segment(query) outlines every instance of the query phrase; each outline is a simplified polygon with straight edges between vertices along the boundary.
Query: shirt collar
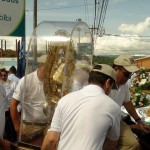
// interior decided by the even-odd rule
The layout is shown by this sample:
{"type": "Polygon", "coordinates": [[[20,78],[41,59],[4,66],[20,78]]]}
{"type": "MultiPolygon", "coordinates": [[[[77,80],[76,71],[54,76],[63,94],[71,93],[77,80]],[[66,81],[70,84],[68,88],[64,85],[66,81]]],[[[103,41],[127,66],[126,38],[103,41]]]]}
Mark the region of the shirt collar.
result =
{"type": "Polygon", "coordinates": [[[85,95],[90,96],[94,96],[98,95],[102,93],[105,93],[103,89],[99,86],[97,85],[92,84],[85,86],[82,90],[81,88],[81,92],[85,95]]]}

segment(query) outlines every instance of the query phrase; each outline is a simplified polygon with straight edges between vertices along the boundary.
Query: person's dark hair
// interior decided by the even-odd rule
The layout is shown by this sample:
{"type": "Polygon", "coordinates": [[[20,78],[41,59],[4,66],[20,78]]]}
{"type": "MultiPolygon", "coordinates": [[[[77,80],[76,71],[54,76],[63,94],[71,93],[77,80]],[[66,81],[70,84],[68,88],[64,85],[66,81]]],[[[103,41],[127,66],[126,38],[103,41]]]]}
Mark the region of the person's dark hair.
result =
{"type": "Polygon", "coordinates": [[[113,68],[117,67],[118,69],[125,68],[122,66],[113,64],[112,67],[113,68]]]}
{"type": "Polygon", "coordinates": [[[1,69],[1,72],[6,72],[7,73],[6,69],[1,69]]]}
{"type": "Polygon", "coordinates": [[[16,66],[12,66],[11,68],[10,66],[9,72],[16,75],[17,71],[15,67],[16,66]]]}
{"type": "MultiPolygon", "coordinates": [[[[113,79],[109,76],[100,72],[94,71],[90,71],[89,76],[89,81],[88,79],[90,85],[91,84],[102,85],[103,86],[106,81],[106,80],[110,79],[110,84],[113,84],[115,82],[114,79],[113,79]]],[[[101,69],[99,67],[101,66],[97,65],[92,69],[101,69]]]]}

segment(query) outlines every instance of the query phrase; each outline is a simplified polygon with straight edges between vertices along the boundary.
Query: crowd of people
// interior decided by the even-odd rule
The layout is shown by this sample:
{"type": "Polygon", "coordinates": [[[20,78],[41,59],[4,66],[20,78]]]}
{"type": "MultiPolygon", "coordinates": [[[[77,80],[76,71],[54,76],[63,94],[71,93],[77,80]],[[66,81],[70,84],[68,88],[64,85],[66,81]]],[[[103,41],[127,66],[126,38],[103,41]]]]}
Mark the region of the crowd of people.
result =
{"type": "Polygon", "coordinates": [[[17,85],[19,81],[19,79],[16,75],[17,71],[15,67],[14,66],[10,67],[9,71],[8,71],[2,66],[1,65],[0,72],[0,149],[6,150],[13,149],[17,149],[17,147],[15,144],[16,140],[17,142],[17,137],[12,120],[10,112],[10,105],[12,96],[17,85]],[[3,139],[4,138],[6,139],[3,139]]]}
{"type": "MultiPolygon", "coordinates": [[[[52,120],[41,147],[42,150],[53,150],[57,149],[72,150],[116,150],[138,150],[142,149],[138,139],[132,131],[132,126],[127,125],[124,121],[121,114],[121,107],[124,106],[129,114],[132,116],[135,121],[138,130],[146,133],[150,133],[150,126],[141,121],[141,119],[138,115],[130,99],[130,97],[128,81],[133,73],[138,71],[139,69],[134,63],[134,59],[129,55],[120,55],[115,59],[112,67],[105,64],[98,64],[92,67],[84,62],[77,63],[75,71],[73,75],[74,81],[74,85],[72,89],[72,92],[62,97],[59,101],[55,110],[52,120]]],[[[0,149],[8,150],[12,147],[17,149],[16,143],[19,135],[24,133],[23,129],[20,129],[20,113],[18,110],[18,105],[23,105],[23,123],[28,124],[34,122],[35,124],[46,125],[50,118],[43,113],[43,106],[46,100],[43,90],[43,85],[45,65],[47,55],[43,55],[38,60],[38,66],[37,70],[20,79],[20,81],[16,76],[16,69],[13,65],[8,72],[3,68],[1,68],[0,75],[0,114],[1,112],[0,121],[0,149]]]]}

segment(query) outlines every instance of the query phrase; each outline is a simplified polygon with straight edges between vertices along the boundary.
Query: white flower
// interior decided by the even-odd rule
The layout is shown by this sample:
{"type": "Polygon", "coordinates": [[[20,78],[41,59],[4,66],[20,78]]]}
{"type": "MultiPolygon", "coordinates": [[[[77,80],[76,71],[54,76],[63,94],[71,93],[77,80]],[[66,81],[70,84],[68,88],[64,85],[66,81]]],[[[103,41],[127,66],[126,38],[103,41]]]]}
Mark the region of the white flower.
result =
{"type": "Polygon", "coordinates": [[[142,85],[146,83],[146,79],[141,79],[141,83],[140,81],[139,85],[142,85]]]}
{"type": "Polygon", "coordinates": [[[143,103],[141,102],[139,102],[139,106],[143,106],[143,103]]]}
{"type": "Polygon", "coordinates": [[[135,93],[135,96],[139,96],[140,94],[139,93],[135,93]]]}

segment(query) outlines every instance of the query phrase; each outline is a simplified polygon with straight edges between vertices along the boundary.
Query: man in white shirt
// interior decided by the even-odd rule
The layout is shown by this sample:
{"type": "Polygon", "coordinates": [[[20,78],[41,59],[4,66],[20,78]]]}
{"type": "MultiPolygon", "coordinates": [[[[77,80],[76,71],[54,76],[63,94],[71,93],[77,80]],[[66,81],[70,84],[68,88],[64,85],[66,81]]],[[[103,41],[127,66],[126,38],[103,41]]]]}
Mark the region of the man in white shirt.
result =
{"type": "Polygon", "coordinates": [[[15,142],[17,139],[16,132],[15,132],[13,124],[10,113],[10,102],[14,91],[18,82],[14,81],[12,80],[14,79],[9,80],[11,79],[8,79],[8,72],[4,69],[2,69],[1,72],[1,77],[2,75],[1,82],[6,92],[6,98],[5,103],[6,101],[5,108],[6,109],[5,116],[6,120],[5,127],[5,138],[13,142],[15,142]]]}
{"type": "MultiPolygon", "coordinates": [[[[142,122],[135,109],[131,101],[130,100],[130,96],[129,87],[127,83],[128,79],[130,79],[130,78],[132,74],[133,73],[139,70],[139,68],[135,65],[134,60],[130,55],[128,55],[124,54],[119,56],[114,60],[114,64],[113,67],[115,70],[117,74],[116,81],[117,86],[118,84],[118,88],[117,90],[112,89],[110,93],[110,97],[121,107],[123,105],[131,116],[132,116],[137,123],[140,129],[146,133],[150,130],[150,126],[147,125],[143,123],[142,122]]],[[[118,143],[118,149],[121,150],[138,150],[139,148],[139,144],[136,138],[133,134],[131,130],[128,125],[126,125],[122,120],[121,123],[121,128],[120,135],[118,143]]]]}
{"type": "Polygon", "coordinates": [[[6,97],[6,93],[4,88],[1,82],[0,85],[0,139],[3,139],[3,136],[5,124],[5,111],[6,97]]]}
{"type": "Polygon", "coordinates": [[[18,85],[19,80],[20,79],[16,76],[17,72],[16,68],[13,66],[11,66],[9,70],[8,79],[9,80],[10,80],[17,83],[18,85]]]}
{"type": "Polygon", "coordinates": [[[116,146],[116,142],[119,138],[120,126],[120,112],[121,112],[119,107],[111,98],[107,96],[111,90],[112,86],[115,82],[116,76],[115,72],[109,65],[99,64],[92,69],[89,75],[89,84],[82,89],[71,93],[65,96],[60,99],[56,108],[52,121],[51,126],[45,137],[42,147],[42,150],[58,150],[62,149],[71,150],[100,150],[104,149],[109,150],[115,150],[116,146]],[[104,146],[104,142],[106,143],[104,146]]]}
{"type": "Polygon", "coordinates": [[[5,111],[6,97],[6,93],[4,88],[1,82],[0,83],[0,149],[3,150],[8,150],[12,148],[12,147],[16,149],[18,148],[14,145],[16,144],[14,144],[9,141],[5,139],[3,139],[5,124],[5,111]]]}
{"type": "Polygon", "coordinates": [[[48,121],[48,117],[44,114],[43,109],[43,105],[45,104],[46,100],[43,90],[43,86],[44,74],[45,66],[44,64],[46,60],[47,55],[42,55],[38,62],[38,66],[37,70],[20,79],[20,80],[12,97],[10,111],[11,109],[11,114],[12,118],[15,128],[17,135],[19,135],[20,127],[20,116],[17,109],[17,105],[21,102],[23,109],[22,114],[23,112],[23,120],[25,124],[31,124],[29,123],[45,125],[48,121]],[[23,96],[24,94],[24,98],[23,96]]]}

